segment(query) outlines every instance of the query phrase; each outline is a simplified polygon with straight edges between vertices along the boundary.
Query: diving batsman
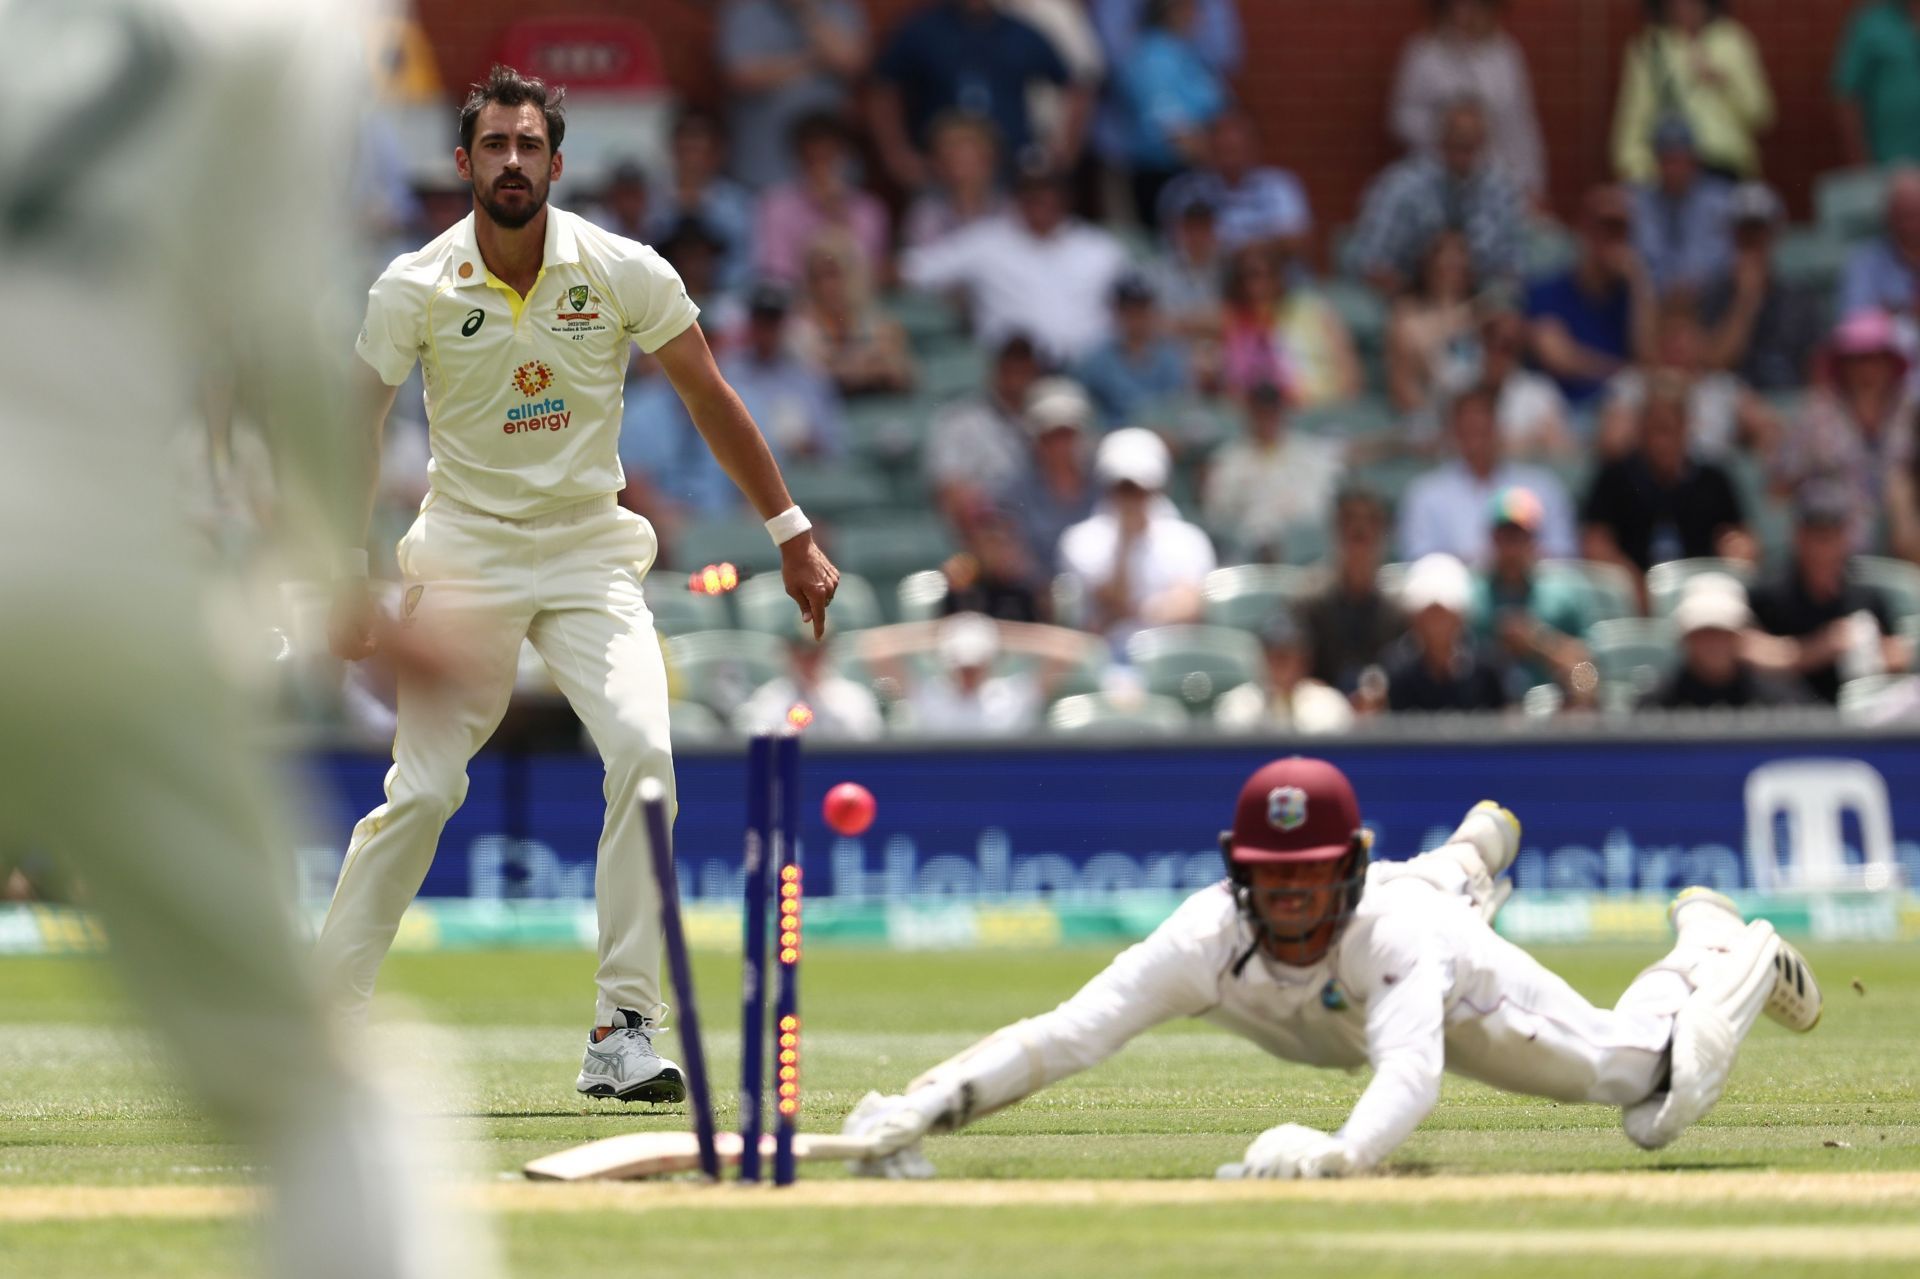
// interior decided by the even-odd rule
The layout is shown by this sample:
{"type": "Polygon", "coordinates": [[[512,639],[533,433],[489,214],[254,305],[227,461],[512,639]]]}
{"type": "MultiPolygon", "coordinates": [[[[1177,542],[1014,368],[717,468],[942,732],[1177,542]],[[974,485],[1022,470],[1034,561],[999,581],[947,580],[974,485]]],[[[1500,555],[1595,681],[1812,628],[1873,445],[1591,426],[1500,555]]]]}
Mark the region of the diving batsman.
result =
{"type": "Polygon", "coordinates": [[[1821,994],[1803,957],[1764,921],[1744,922],[1729,899],[1704,888],[1687,888],[1670,907],[1675,948],[1633,980],[1612,1009],[1598,1008],[1490,925],[1511,884],[1499,878],[1517,854],[1521,827],[1512,812],[1482,800],[1441,847],[1403,863],[1370,863],[1371,839],[1349,779],[1326,761],[1293,756],[1264,765],[1243,786],[1223,846],[1227,878],[1194,894],[1163,924],[1055,1010],[1006,1027],[915,1080],[903,1096],[868,1095],[846,1120],[845,1131],[872,1141],[876,1153],[854,1169],[872,1176],[925,1177],[934,1171],[919,1146],[924,1135],[950,1132],[1102,1061],[1145,1030],[1179,1017],[1205,1017],[1287,1061],[1337,1068],[1372,1067],[1373,1077],[1345,1123],[1332,1134],[1288,1122],[1261,1133],[1222,1177],[1317,1178],[1365,1173],[1379,1167],[1435,1107],[1446,1070],[1516,1093],[1620,1107],[1627,1136],[1647,1150],[1666,1146],[1717,1103],[1745,1037],[1762,1012],[1797,1032],[1811,1030],[1821,1014],[1821,994]]]}

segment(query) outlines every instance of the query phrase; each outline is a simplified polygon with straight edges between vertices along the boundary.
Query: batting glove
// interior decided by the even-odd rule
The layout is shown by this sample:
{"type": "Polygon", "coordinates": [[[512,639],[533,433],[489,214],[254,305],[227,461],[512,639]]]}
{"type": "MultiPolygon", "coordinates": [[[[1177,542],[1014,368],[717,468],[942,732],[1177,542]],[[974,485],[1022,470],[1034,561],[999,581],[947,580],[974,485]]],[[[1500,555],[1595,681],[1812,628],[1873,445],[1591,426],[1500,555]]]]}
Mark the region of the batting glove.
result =
{"type": "Polygon", "coordinates": [[[1216,1174],[1218,1178],[1311,1179],[1342,1176],[1359,1169],[1358,1162],[1345,1142],[1339,1138],[1302,1125],[1289,1123],[1272,1128],[1261,1134],[1249,1146],[1241,1162],[1222,1166],[1216,1174]]]}
{"type": "Polygon", "coordinates": [[[945,1099],[929,1088],[904,1096],[886,1096],[870,1091],[843,1122],[842,1134],[869,1141],[872,1153],[848,1164],[854,1175],[890,1179],[925,1179],[934,1176],[933,1166],[919,1148],[919,1143],[946,1108],[945,1099]]]}

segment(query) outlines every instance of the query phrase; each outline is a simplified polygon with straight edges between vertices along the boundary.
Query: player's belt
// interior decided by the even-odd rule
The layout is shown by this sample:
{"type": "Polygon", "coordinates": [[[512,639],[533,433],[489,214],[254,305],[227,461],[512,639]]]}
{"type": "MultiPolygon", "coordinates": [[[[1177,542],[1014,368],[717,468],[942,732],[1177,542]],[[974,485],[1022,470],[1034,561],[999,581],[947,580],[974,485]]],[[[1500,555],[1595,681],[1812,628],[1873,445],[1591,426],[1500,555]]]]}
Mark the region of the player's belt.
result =
{"type": "Polygon", "coordinates": [[[423,508],[440,507],[461,514],[528,529],[572,524],[616,508],[617,500],[615,494],[603,494],[528,517],[503,516],[463,502],[436,491],[430,494],[423,508]]]}

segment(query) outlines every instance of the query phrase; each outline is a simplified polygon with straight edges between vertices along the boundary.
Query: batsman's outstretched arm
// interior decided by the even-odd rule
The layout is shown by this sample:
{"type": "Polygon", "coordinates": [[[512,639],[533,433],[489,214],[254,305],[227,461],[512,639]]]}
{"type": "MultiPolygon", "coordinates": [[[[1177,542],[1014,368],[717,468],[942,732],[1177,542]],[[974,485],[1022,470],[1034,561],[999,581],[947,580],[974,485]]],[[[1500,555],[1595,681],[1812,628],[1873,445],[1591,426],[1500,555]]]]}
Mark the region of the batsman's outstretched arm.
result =
{"type": "Polygon", "coordinates": [[[1136,1036],[1160,1023],[1201,1013],[1218,1002],[1218,984],[1231,959],[1222,961],[1217,936],[1196,934],[1194,902],[1190,902],[1145,940],[1125,951],[1075,995],[1050,1012],[1005,1027],[914,1080],[904,1097],[870,1099],[848,1119],[847,1132],[872,1139],[883,1156],[908,1148],[928,1134],[950,1132],[1105,1060],[1136,1036]]]}

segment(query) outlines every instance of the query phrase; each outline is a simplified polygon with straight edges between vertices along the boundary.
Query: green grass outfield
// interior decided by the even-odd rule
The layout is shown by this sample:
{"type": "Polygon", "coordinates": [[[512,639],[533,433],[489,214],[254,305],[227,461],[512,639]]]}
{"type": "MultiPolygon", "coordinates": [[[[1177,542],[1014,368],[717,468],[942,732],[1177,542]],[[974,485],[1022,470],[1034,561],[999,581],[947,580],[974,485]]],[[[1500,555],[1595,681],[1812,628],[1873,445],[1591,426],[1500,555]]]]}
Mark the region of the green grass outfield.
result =
{"type": "MultiPolygon", "coordinates": [[[[1809,951],[1828,993],[1824,1023],[1806,1038],[1761,1022],[1717,1111],[1658,1156],[1630,1146],[1613,1111],[1512,1097],[1451,1079],[1439,1108],[1379,1177],[1343,1183],[1214,1185],[1201,1182],[1264,1127],[1287,1120],[1337,1127],[1365,1078],[1288,1066],[1199,1023],[1156,1031],[1111,1062],[957,1135],[928,1143],[943,1180],[925,1186],[852,1183],[835,1167],[808,1166],[805,1185],[787,1195],[678,1185],[533,1186],[512,1175],[526,1158],[594,1137],[687,1123],[683,1114],[584,1102],[571,1090],[591,997],[589,954],[515,952],[395,956],[382,986],[438,1026],[424,1037],[386,1031],[377,1042],[423,1074],[446,1054],[463,1058],[461,1087],[444,1102],[478,1167],[474,1197],[494,1208],[514,1275],[545,1278],[607,1266],[650,1275],[1225,1275],[1286,1266],[1321,1275],[1911,1275],[1920,1271],[1920,951],[1910,946],[1829,945],[1809,951]]],[[[246,1272],[248,1157],[210,1131],[180,1099],[98,963],[74,959],[0,959],[0,1276],[216,1276],[246,1272]]],[[[897,953],[817,948],[808,954],[803,994],[807,1126],[829,1130],[868,1087],[897,1090],[917,1071],[1006,1021],[1051,1006],[1106,962],[1106,951],[897,953]]],[[[730,1123],[737,1034],[737,960],[701,954],[698,975],[723,1124],[730,1123]]],[[[1610,1003],[1655,948],[1598,946],[1537,952],[1595,1000],[1610,1003]]]]}

